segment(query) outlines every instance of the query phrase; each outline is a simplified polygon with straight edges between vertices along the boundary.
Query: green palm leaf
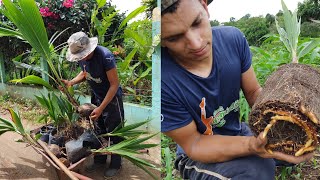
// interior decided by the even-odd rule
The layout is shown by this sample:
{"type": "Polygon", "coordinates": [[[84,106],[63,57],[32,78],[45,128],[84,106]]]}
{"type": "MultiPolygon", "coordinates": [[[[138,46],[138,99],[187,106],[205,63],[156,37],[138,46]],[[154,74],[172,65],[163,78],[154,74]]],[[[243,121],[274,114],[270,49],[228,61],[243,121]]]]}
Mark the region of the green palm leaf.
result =
{"type": "Polygon", "coordinates": [[[37,76],[33,75],[28,75],[30,76],[27,76],[21,79],[14,79],[9,82],[18,83],[34,84],[35,84],[44,86],[50,90],[53,90],[53,87],[47,82],[41,78],[37,76]]]}
{"type": "MultiPolygon", "coordinates": [[[[10,0],[3,0],[4,8],[1,9],[1,11],[10,21],[14,23],[22,37],[46,60],[51,70],[55,77],[50,76],[54,82],[58,85],[63,85],[63,84],[59,75],[53,64],[51,54],[50,45],[47,34],[42,17],[41,16],[38,8],[34,0],[22,0],[18,1],[18,7],[10,0]]],[[[77,107],[78,104],[71,96],[65,88],[65,93],[70,101],[77,107]]],[[[50,89],[47,85],[46,87],[50,89]]],[[[51,40],[54,41],[54,39],[51,40]]]]}
{"type": "Polygon", "coordinates": [[[23,39],[21,33],[17,32],[17,31],[6,28],[0,27],[0,37],[5,36],[10,36],[20,38],[18,39],[23,39]]]}
{"type": "Polygon", "coordinates": [[[15,125],[16,129],[16,132],[20,133],[21,135],[25,135],[26,133],[21,121],[21,119],[18,113],[14,111],[14,110],[10,108],[9,111],[11,115],[12,120],[15,125]]]}
{"type": "Polygon", "coordinates": [[[0,125],[0,130],[4,130],[13,131],[15,130],[14,127],[1,124],[0,125]]]}
{"type": "Polygon", "coordinates": [[[143,6],[139,7],[130,13],[121,23],[118,29],[118,31],[122,29],[128,22],[129,21],[135,17],[139,14],[143,12],[144,12],[144,11],[146,8],[146,6],[143,6]]]}
{"type": "Polygon", "coordinates": [[[153,168],[156,168],[155,165],[152,164],[142,159],[138,158],[134,156],[136,154],[132,153],[129,153],[131,152],[127,149],[123,149],[125,150],[118,150],[114,153],[116,154],[123,155],[125,157],[130,157],[128,158],[133,159],[140,164],[143,165],[153,168]]]}
{"type": "Polygon", "coordinates": [[[319,46],[320,42],[320,39],[315,39],[313,40],[307,43],[309,44],[306,46],[299,52],[298,57],[299,58],[303,57],[304,56],[310,52],[315,48],[319,46]]]}
{"type": "Polygon", "coordinates": [[[120,129],[115,130],[110,133],[121,133],[129,131],[137,128],[151,121],[152,120],[146,120],[144,121],[128,125],[120,129]]]}
{"type": "MultiPolygon", "coordinates": [[[[129,157],[127,159],[137,166],[139,167],[146,172],[154,179],[158,179],[156,176],[143,166],[133,159],[129,157]]],[[[152,168],[157,170],[159,169],[156,168],[152,168]]]]}
{"type": "Polygon", "coordinates": [[[130,149],[137,151],[138,150],[146,149],[158,146],[158,144],[137,144],[136,145],[132,145],[131,144],[130,149]]]}
{"type": "Polygon", "coordinates": [[[137,130],[135,129],[151,121],[149,120],[145,120],[147,121],[144,121],[128,125],[123,127],[123,124],[121,124],[118,126],[110,133],[103,134],[98,137],[111,136],[118,136],[122,137],[126,139],[139,136],[143,134],[147,134],[148,132],[145,130],[137,130]]]}
{"type": "Polygon", "coordinates": [[[49,44],[47,35],[45,27],[42,18],[36,5],[34,0],[19,0],[20,9],[12,2],[9,0],[3,0],[5,8],[3,12],[17,27],[22,35],[23,35],[24,39],[28,41],[32,47],[33,47],[46,58],[50,57],[49,54],[49,44]]]}
{"type": "Polygon", "coordinates": [[[10,127],[14,127],[14,124],[10,121],[0,118],[0,123],[2,123],[2,124],[10,127]]]}

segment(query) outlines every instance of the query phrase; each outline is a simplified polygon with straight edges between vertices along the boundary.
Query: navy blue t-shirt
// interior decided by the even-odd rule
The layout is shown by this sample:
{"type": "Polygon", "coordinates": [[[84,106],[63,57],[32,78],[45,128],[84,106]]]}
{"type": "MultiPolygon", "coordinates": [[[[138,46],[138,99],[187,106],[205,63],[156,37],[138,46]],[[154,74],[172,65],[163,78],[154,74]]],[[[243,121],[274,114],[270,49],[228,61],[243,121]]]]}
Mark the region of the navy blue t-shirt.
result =
{"type": "MultiPolygon", "coordinates": [[[[106,95],[106,94],[110,87],[110,84],[107,77],[106,72],[116,67],[116,64],[114,56],[111,51],[106,48],[101,46],[97,46],[94,51],[93,57],[91,58],[92,59],[79,61],[79,64],[82,70],[82,71],[86,72],[86,78],[96,98],[97,98],[102,102],[106,95]]],[[[121,91],[120,86],[116,95],[120,95],[121,91]]]]}
{"type": "MultiPolygon", "coordinates": [[[[241,84],[241,74],[247,71],[251,65],[251,53],[247,42],[244,36],[237,28],[222,26],[212,28],[212,39],[213,57],[212,70],[210,74],[207,78],[200,77],[189,72],[173,60],[168,53],[167,48],[162,48],[161,57],[161,111],[162,115],[161,126],[161,132],[169,131],[186,126],[194,119],[198,131],[202,134],[238,135],[241,129],[239,119],[239,95],[241,84]]],[[[179,147],[177,151],[182,151],[179,147]]]]}

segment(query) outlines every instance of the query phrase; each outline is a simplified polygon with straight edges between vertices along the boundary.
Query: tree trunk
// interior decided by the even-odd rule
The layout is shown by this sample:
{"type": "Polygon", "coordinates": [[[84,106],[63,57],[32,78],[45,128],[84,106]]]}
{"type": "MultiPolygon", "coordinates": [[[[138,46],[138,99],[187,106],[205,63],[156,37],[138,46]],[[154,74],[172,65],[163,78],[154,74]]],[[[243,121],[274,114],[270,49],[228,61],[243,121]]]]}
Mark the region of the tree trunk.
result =
{"type": "Polygon", "coordinates": [[[256,136],[261,132],[264,132],[268,139],[268,143],[265,148],[270,152],[277,151],[292,155],[299,156],[307,152],[314,151],[318,145],[320,128],[319,122],[320,118],[320,72],[316,69],[307,65],[293,63],[282,66],[268,78],[262,91],[255,103],[250,114],[249,124],[256,136]]]}

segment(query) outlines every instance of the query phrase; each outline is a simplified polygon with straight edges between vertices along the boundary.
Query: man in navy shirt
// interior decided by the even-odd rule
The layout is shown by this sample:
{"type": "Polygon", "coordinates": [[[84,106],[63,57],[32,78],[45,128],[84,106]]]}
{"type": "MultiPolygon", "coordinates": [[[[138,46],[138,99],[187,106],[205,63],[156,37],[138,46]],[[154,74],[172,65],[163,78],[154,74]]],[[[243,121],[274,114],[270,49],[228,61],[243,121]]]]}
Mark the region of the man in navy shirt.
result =
{"type": "MultiPolygon", "coordinates": [[[[91,88],[92,94],[91,103],[97,106],[93,111],[90,116],[92,120],[97,121],[97,123],[99,130],[98,134],[104,134],[110,132],[123,122],[124,118],[123,104],[122,99],[122,92],[119,83],[114,55],[106,48],[98,45],[98,41],[96,37],[90,38],[83,32],[79,32],[72,34],[68,40],[68,45],[69,45],[66,56],[67,60],[73,62],[78,62],[82,70],[76,77],[69,81],[67,80],[62,80],[68,87],[79,83],[85,80],[87,80],[91,88]]],[[[121,167],[121,157],[118,155],[112,155],[110,166],[104,174],[107,177],[115,176],[121,167]]],[[[95,156],[95,162],[102,164],[106,163],[106,156],[95,156]]],[[[117,137],[110,137],[110,141],[114,144],[121,142],[121,138],[117,137]]]]}
{"type": "Polygon", "coordinates": [[[276,152],[269,154],[264,147],[268,141],[261,134],[257,137],[253,136],[248,126],[244,123],[239,123],[239,91],[242,90],[250,106],[252,106],[261,91],[251,64],[251,53],[244,35],[237,29],[233,27],[224,27],[210,28],[209,15],[206,0],[162,0],[161,27],[161,108],[162,117],[161,124],[161,131],[177,143],[177,158],[174,167],[179,170],[182,177],[186,179],[274,179],[275,173],[275,163],[273,158],[293,163],[298,163],[310,159],[312,154],[296,157],[276,152]]]}

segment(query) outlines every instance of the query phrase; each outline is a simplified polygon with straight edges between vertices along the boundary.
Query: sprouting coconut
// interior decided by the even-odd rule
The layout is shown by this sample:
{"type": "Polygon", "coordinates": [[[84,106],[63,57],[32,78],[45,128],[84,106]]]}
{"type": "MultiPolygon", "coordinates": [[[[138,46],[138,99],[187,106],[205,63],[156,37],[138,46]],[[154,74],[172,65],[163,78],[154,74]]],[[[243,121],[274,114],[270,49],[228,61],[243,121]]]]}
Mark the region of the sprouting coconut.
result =
{"type": "Polygon", "coordinates": [[[272,151],[280,151],[292,155],[299,156],[307,152],[315,150],[319,140],[318,134],[320,129],[319,123],[320,111],[320,72],[308,65],[294,64],[293,63],[282,66],[268,78],[262,92],[252,109],[250,116],[250,125],[253,131],[257,134],[264,131],[264,136],[268,137],[269,143],[266,147],[267,150],[272,151]]]}
{"type": "Polygon", "coordinates": [[[282,5],[284,12],[285,30],[279,26],[276,19],[276,23],[280,38],[284,43],[287,49],[291,52],[293,62],[282,66],[268,78],[259,97],[252,108],[249,119],[249,125],[256,135],[262,132],[268,139],[268,143],[265,148],[271,153],[274,151],[282,152],[291,155],[300,156],[305,153],[311,152],[315,150],[319,144],[320,120],[320,71],[317,69],[308,65],[298,64],[298,59],[309,52],[315,47],[320,44],[319,40],[312,41],[297,55],[297,45],[300,32],[300,20],[297,19],[297,11],[291,13],[287,8],[282,0],[282,5]]]}
{"type": "Polygon", "coordinates": [[[80,117],[88,119],[90,119],[90,115],[92,112],[97,106],[93,104],[89,103],[85,103],[81,105],[80,105],[77,110],[80,116],[80,117]]]}

